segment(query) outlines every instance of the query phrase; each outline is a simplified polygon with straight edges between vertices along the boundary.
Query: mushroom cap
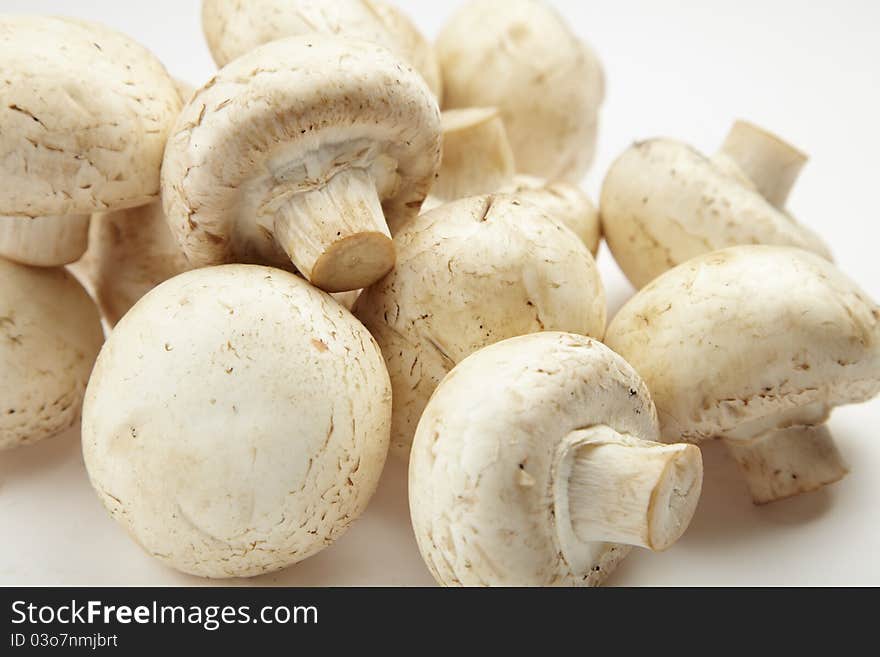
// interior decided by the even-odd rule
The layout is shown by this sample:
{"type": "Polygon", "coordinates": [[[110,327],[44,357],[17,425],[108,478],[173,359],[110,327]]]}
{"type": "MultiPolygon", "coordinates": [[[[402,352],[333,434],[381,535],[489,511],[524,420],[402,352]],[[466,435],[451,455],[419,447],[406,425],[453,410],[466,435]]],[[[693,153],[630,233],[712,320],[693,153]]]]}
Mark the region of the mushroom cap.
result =
{"type": "Polygon", "coordinates": [[[318,33],[341,36],[368,41],[384,47],[396,53],[420,73],[432,91],[438,96],[442,91],[439,66],[432,47],[407,16],[391,4],[375,0],[267,0],[202,0],[202,27],[214,61],[220,67],[263,44],[286,37],[318,33]]]}
{"type": "Polygon", "coordinates": [[[519,171],[552,180],[563,179],[578,181],[587,170],[594,156],[599,108],[604,98],[604,79],[600,63],[591,50],[578,39],[555,10],[537,0],[475,0],[462,7],[440,32],[436,45],[444,86],[444,109],[497,106],[501,112],[514,153],[519,171]]]}
{"type": "MultiPolygon", "coordinates": [[[[103,319],[112,327],[147,292],[162,282],[192,268],[170,230],[160,200],[148,205],[106,213],[96,213],[91,216],[88,231],[88,249],[78,261],[70,266],[70,270],[81,280],[96,300],[103,319]]],[[[175,86],[183,102],[192,96],[194,89],[188,83],[175,79],[175,86]]]]}
{"type": "Polygon", "coordinates": [[[437,387],[418,425],[410,460],[409,495],[413,525],[421,554],[438,582],[448,585],[590,585],[600,583],[629,548],[608,543],[587,544],[582,563],[567,563],[563,555],[565,542],[573,540],[567,505],[553,504],[551,498],[560,459],[570,448],[569,433],[598,424],[647,440],[656,440],[659,434],[656,413],[647,389],[634,370],[621,358],[596,340],[571,334],[548,332],[512,338],[488,347],[464,359],[437,387]]]}
{"type": "Polygon", "coordinates": [[[598,209],[584,191],[576,185],[560,181],[548,182],[542,179],[525,175],[518,175],[510,183],[498,190],[524,201],[539,206],[548,214],[560,220],[579,237],[595,257],[598,253],[601,237],[601,224],[598,209]]]}
{"type": "Polygon", "coordinates": [[[406,222],[418,213],[440,163],[440,116],[438,106],[420,77],[386,50],[371,43],[314,35],[278,40],[259,47],[228,64],[196,94],[180,114],[166,148],[162,174],[164,207],[172,228],[189,260],[197,266],[235,261],[254,262],[291,268],[290,260],[277,244],[273,235],[260,221],[273,215],[277,205],[296,193],[325,185],[329,177],[349,166],[366,167],[374,180],[389,224],[406,222]]]}
{"type": "MultiPolygon", "coordinates": [[[[88,229],[88,248],[81,258],[70,266],[70,270],[85,286],[97,303],[103,319],[112,328],[136,301],[159,284],[192,268],[172,235],[160,200],[147,205],[110,212],[98,212],[91,216],[88,229]]],[[[193,87],[175,78],[174,83],[182,102],[193,95],[193,87]]]]}
{"type": "Polygon", "coordinates": [[[697,257],[661,275],[626,304],[610,324],[604,342],[629,361],[647,382],[659,412],[664,439],[696,441],[720,436],[746,424],[814,405],[831,406],[864,401],[880,392],[880,309],[849,279],[825,259],[800,249],[769,246],[737,246],[697,257]]]}
{"type": "Polygon", "coordinates": [[[386,359],[393,387],[392,449],[399,455],[407,453],[422,410],[437,384],[454,365],[476,350],[503,339],[544,330],[560,330],[596,336],[603,335],[606,320],[605,293],[593,258],[573,233],[538,208],[503,195],[474,197],[444,205],[415,219],[395,236],[398,257],[396,269],[361,294],[355,306],[355,315],[372,331],[386,359]]]}
{"type": "Polygon", "coordinates": [[[336,302],[295,275],[265,267],[232,265],[190,271],[163,283],[140,300],[115,328],[99,357],[87,391],[83,417],[83,451],[91,482],[109,511],[151,555],[184,572],[209,577],[250,576],[283,568],[318,552],[339,537],[364,508],[375,490],[387,453],[391,398],[389,381],[379,350],[364,327],[336,302]]]}
{"type": "Polygon", "coordinates": [[[601,190],[600,207],[602,230],[615,259],[634,286],[640,288],[664,271],[701,254],[740,244],[765,244],[797,247],[815,252],[830,259],[828,249],[812,232],[796,223],[791,216],[775,207],[763,197],[751,182],[747,181],[722,159],[711,160],[684,143],[669,139],[654,139],[635,143],[615,161],[607,174],[601,190]]]}
{"type": "Polygon", "coordinates": [[[386,28],[393,37],[395,47],[391,48],[418,71],[438,101],[442,100],[443,87],[439,62],[433,45],[420,31],[410,17],[398,8],[395,4],[381,0],[364,0],[375,14],[380,17],[386,28]]]}
{"type": "Polygon", "coordinates": [[[90,287],[103,317],[111,327],[146,293],[164,281],[192,268],[170,231],[161,203],[157,202],[135,208],[106,213],[97,213],[92,216],[89,231],[89,246],[84,256],[72,268],[90,287]]]}
{"type": "Polygon", "coordinates": [[[0,259],[0,401],[0,450],[31,443],[54,436],[75,424],[79,418],[83,397],[93,364],[104,339],[97,307],[82,287],[64,268],[35,268],[0,259]]]}
{"type": "Polygon", "coordinates": [[[79,214],[142,205],[156,199],[159,193],[159,172],[165,142],[181,103],[175,85],[160,62],[148,50],[122,34],[93,23],[64,18],[8,15],[0,17],[0,170],[4,183],[0,192],[0,214],[26,216],[79,214]]]}

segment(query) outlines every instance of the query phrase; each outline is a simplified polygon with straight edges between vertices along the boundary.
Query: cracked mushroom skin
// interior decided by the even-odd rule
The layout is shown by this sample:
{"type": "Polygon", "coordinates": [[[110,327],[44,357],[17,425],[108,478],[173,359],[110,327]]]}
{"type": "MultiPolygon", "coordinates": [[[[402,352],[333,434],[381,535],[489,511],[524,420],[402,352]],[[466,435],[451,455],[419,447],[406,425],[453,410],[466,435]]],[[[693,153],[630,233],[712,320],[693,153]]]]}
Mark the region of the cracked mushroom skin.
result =
{"type": "Polygon", "coordinates": [[[279,40],[259,47],[227,65],[193,97],[180,115],[166,148],[162,173],[163,203],[171,228],[193,266],[240,262],[298,269],[312,284],[331,293],[367,287],[393,268],[395,255],[389,231],[416,216],[440,165],[440,118],[438,106],[420,77],[389,52],[372,44],[317,35],[279,40]]]}
{"type": "Polygon", "coordinates": [[[202,0],[202,26],[214,62],[220,67],[263,44],[286,37],[320,33],[368,41],[384,47],[398,55],[420,74],[437,98],[442,92],[439,66],[433,48],[408,17],[392,4],[376,0],[255,0],[202,0]]]}
{"type": "Polygon", "coordinates": [[[440,33],[436,45],[444,87],[443,108],[497,107],[503,119],[520,172],[550,180],[580,181],[592,162],[595,150],[599,109],[604,97],[604,78],[600,63],[591,50],[578,39],[555,10],[539,0],[473,0],[455,14],[440,33]]]}
{"type": "Polygon", "coordinates": [[[228,265],[190,271],[165,282],[144,296],[114,329],[99,357],[87,391],[83,415],[83,453],[91,482],[109,512],[149,554],[180,571],[204,577],[248,577],[281,569],[313,555],[334,542],[362,512],[375,490],[387,453],[391,403],[389,380],[379,350],[365,328],[328,296],[291,273],[254,265],[228,265]]]}
{"type": "Polygon", "coordinates": [[[394,397],[392,421],[392,454],[406,458],[421,412],[438,383],[457,363],[476,350],[505,338],[546,330],[562,330],[601,337],[605,329],[606,313],[604,290],[592,255],[570,230],[535,207],[501,195],[475,197],[448,204],[420,216],[395,236],[399,257],[394,271],[360,295],[353,311],[378,341],[390,373],[394,397]]]}
{"type": "Polygon", "coordinates": [[[685,532],[697,505],[702,485],[702,460],[695,445],[660,445],[656,412],[645,384],[624,360],[597,341],[573,334],[549,332],[517,337],[490,346],[463,360],[439,385],[418,425],[409,466],[409,497],[413,527],[423,559],[436,580],[443,585],[484,586],[588,586],[601,584],[633,545],[663,551],[685,532]]]}
{"type": "Polygon", "coordinates": [[[826,259],[794,247],[752,246],[734,247],[697,257],[663,274],[632,298],[611,322],[604,342],[630,362],[645,380],[657,405],[663,438],[692,442],[721,437],[737,462],[755,503],[764,503],[814,490],[843,478],[848,470],[825,424],[833,406],[864,402],[880,392],[880,308],[826,259]]]}
{"type": "Polygon", "coordinates": [[[76,261],[86,249],[89,218],[93,212],[133,207],[157,200],[159,193],[159,171],[166,139],[181,104],[173,82],[160,62],[148,50],[121,34],[97,24],[65,18],[8,15],[0,17],[0,170],[4,183],[0,196],[0,257],[35,266],[58,266],[76,261]]]}
{"type": "Polygon", "coordinates": [[[615,161],[606,176],[601,190],[600,207],[602,230],[615,259],[634,286],[639,289],[663,272],[695,256],[735,245],[764,244],[802,248],[831,259],[827,246],[809,229],[797,223],[784,207],[789,191],[807,157],[777,137],[741,120],[735,123],[721,149],[713,158],[706,157],[686,144],[670,139],[654,139],[635,143],[615,161]]]}
{"type": "Polygon", "coordinates": [[[76,424],[80,416],[83,397],[92,367],[103,342],[103,334],[97,308],[82,286],[63,268],[38,268],[19,264],[0,258],[0,406],[0,450],[31,444],[54,436],[76,424]]]}

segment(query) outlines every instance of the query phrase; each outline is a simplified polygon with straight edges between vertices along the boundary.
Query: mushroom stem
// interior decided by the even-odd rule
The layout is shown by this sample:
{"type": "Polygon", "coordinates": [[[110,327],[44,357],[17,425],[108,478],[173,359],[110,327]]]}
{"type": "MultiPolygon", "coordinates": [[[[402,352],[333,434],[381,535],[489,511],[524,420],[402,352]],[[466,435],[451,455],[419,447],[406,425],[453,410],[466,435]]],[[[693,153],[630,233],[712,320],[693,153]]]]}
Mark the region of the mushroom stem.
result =
{"type": "Polygon", "coordinates": [[[779,209],[783,209],[791,189],[808,158],[805,154],[775,135],[745,121],[736,121],[732,127],[719,152],[731,159],[748,179],[754,183],[760,193],[773,205],[779,209]]]}
{"type": "Polygon", "coordinates": [[[438,198],[447,201],[494,192],[511,182],[515,174],[514,157],[501,116],[496,108],[470,108],[444,111],[441,118],[443,138],[442,164],[431,193],[438,198]]]}
{"type": "Polygon", "coordinates": [[[276,240],[299,270],[312,284],[328,292],[344,292],[369,286],[390,271],[395,261],[395,251],[374,182],[368,171],[361,168],[352,167],[338,172],[323,186],[310,190],[296,193],[285,199],[274,211],[274,234],[276,240]]]}
{"type": "Polygon", "coordinates": [[[0,216],[0,257],[26,265],[50,267],[74,263],[85,253],[87,247],[90,214],[77,215],[45,216],[30,217],[24,216],[0,216]]]}
{"type": "Polygon", "coordinates": [[[793,426],[768,431],[748,440],[724,439],[724,443],[737,463],[745,479],[755,504],[764,504],[814,490],[842,479],[848,470],[825,424],[793,426]]]}
{"type": "Polygon", "coordinates": [[[569,511],[574,533],[583,542],[611,542],[637,546],[659,551],[670,547],[685,531],[697,506],[702,484],[702,463],[700,451],[696,446],[684,444],[664,445],[620,434],[605,425],[587,430],[592,434],[588,440],[578,445],[572,463],[568,489],[569,511]]]}

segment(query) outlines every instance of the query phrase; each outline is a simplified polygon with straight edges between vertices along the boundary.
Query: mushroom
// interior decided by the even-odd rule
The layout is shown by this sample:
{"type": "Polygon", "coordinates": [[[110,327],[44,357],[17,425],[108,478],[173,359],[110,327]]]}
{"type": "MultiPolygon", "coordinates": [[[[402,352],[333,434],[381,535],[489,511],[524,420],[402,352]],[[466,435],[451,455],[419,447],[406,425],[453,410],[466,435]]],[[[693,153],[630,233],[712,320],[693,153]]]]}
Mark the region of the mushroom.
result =
{"type": "Polygon", "coordinates": [[[368,327],[379,344],[389,370],[394,396],[391,442],[393,454],[407,456],[418,419],[437,383],[462,359],[482,347],[513,336],[546,330],[563,330],[601,337],[605,328],[606,313],[604,292],[594,260],[584,245],[564,225],[535,207],[501,195],[473,197],[448,204],[422,215],[394,236],[399,260],[393,272],[363,292],[355,304],[354,313],[368,327]]]}
{"type": "MultiPolygon", "coordinates": [[[[111,329],[144,294],[166,280],[192,268],[170,231],[161,203],[157,202],[146,206],[109,213],[99,213],[92,216],[89,231],[89,247],[83,257],[68,267],[91,293],[98,305],[103,318],[111,329]]],[[[351,310],[360,290],[330,294],[338,303],[351,310]]]]}
{"type": "Polygon", "coordinates": [[[439,103],[442,99],[443,89],[440,67],[433,44],[421,33],[413,21],[393,3],[382,0],[364,0],[364,4],[380,19],[391,36],[391,50],[397,53],[421,75],[439,103]]]}
{"type": "Polygon", "coordinates": [[[549,183],[541,179],[524,175],[517,175],[507,184],[501,187],[499,191],[513,196],[521,201],[539,206],[543,211],[564,223],[587,247],[595,257],[598,252],[601,236],[601,228],[599,212],[588,196],[578,187],[570,183],[560,182],[549,183]]]}
{"type": "Polygon", "coordinates": [[[103,317],[111,328],[142,296],[162,282],[190,269],[190,265],[170,231],[161,202],[156,202],[146,206],[106,213],[98,213],[92,216],[89,232],[89,247],[85,255],[70,268],[91,290],[103,317]]]}
{"type": "Polygon", "coordinates": [[[366,40],[389,49],[411,65],[424,79],[435,96],[439,97],[442,91],[439,66],[433,48],[408,17],[392,4],[378,0],[258,0],[202,0],[202,27],[215,63],[220,67],[265,43],[287,37],[317,33],[366,40]]]}
{"type": "Polygon", "coordinates": [[[540,178],[515,173],[516,168],[510,143],[499,112],[494,108],[469,108],[443,111],[441,118],[443,137],[442,164],[436,181],[422,208],[423,213],[435,208],[446,202],[483,194],[498,192],[516,196],[519,200],[536,205],[552,216],[560,220],[580,238],[595,256],[598,250],[600,238],[600,223],[598,211],[584,192],[574,185],[563,182],[550,183],[540,178]]]}
{"type": "Polygon", "coordinates": [[[831,259],[826,245],[807,228],[798,224],[784,208],[785,199],[806,157],[776,137],[745,122],[736,122],[720,152],[711,160],[684,143],[668,139],[655,139],[636,143],[617,159],[607,174],[601,191],[600,208],[602,229],[615,259],[634,286],[640,288],[663,272],[697,255],[740,244],[763,244],[800,247],[831,259]]]}
{"type": "Polygon", "coordinates": [[[664,438],[694,442],[721,437],[738,463],[755,502],[764,503],[810,491],[839,480],[848,472],[825,424],[831,409],[842,404],[863,402],[880,392],[880,308],[826,259],[794,247],[754,246],[733,247],[695,258],[663,274],[632,298],[611,322],[604,341],[631,364],[645,380],[656,402],[664,438]]]}
{"type": "Polygon", "coordinates": [[[632,546],[663,551],[684,533],[698,504],[702,481],[702,463],[699,449],[691,445],[659,445],[657,416],[647,388],[630,365],[601,343],[579,335],[550,332],[516,337],[485,348],[460,362],[437,387],[417,427],[409,468],[409,499],[413,526],[421,553],[434,578],[443,585],[586,586],[601,584],[632,546]]]}
{"type": "Polygon", "coordinates": [[[444,111],[441,116],[442,141],[442,163],[431,193],[433,197],[446,201],[495,192],[512,180],[516,171],[513,153],[499,111],[495,108],[468,108],[444,111]]]}
{"type": "MultiPolygon", "coordinates": [[[[98,305],[102,317],[111,328],[147,292],[162,282],[191,268],[170,230],[160,200],[148,205],[113,212],[97,213],[91,216],[88,237],[88,248],[81,258],[69,268],[91,293],[98,305]]],[[[175,84],[182,102],[190,98],[194,90],[189,84],[175,79],[175,84]]]]}
{"type": "Polygon", "coordinates": [[[390,384],[378,347],[364,327],[330,297],[289,272],[253,265],[229,265],[189,271],[165,282],[144,296],[117,325],[101,352],[87,390],[82,425],[83,453],[91,482],[109,512],[150,555],[183,572],[206,577],[252,576],[280,569],[307,558],[334,542],[363,511],[376,487],[386,457],[391,407],[390,384]]]}
{"type": "Polygon", "coordinates": [[[509,136],[519,171],[550,180],[562,179],[577,183],[593,161],[599,108],[604,98],[604,80],[600,63],[590,49],[578,39],[554,9],[536,0],[473,0],[459,10],[442,30],[436,45],[444,87],[444,109],[495,107],[499,109],[509,136]]]}
{"type": "Polygon", "coordinates": [[[714,158],[716,165],[726,170],[752,186],[769,202],[775,207],[783,211],[791,189],[808,158],[805,154],[775,135],[749,122],[740,120],[734,123],[719,151],[714,158]]]}
{"type": "Polygon", "coordinates": [[[89,218],[93,212],[126,208],[146,204],[158,198],[160,165],[166,138],[181,103],[173,82],[159,61],[143,47],[123,35],[99,25],[71,19],[35,16],[0,15],[0,175],[4,183],[0,192],[0,257],[30,265],[55,266],[76,261],[86,249],[89,218]]]}
{"type": "Polygon", "coordinates": [[[35,268],[0,258],[0,398],[0,450],[33,443],[57,435],[75,424],[79,418],[84,393],[91,369],[103,341],[103,332],[95,304],[75,279],[62,268],[35,268]]]}
{"type": "Polygon", "coordinates": [[[350,311],[352,310],[362,290],[353,290],[348,292],[332,293],[331,295],[334,299],[334,300],[345,308],[350,311]]]}
{"type": "Polygon", "coordinates": [[[292,268],[291,263],[314,285],[333,293],[366,287],[392,269],[395,256],[389,230],[417,215],[440,163],[440,117],[437,105],[421,78],[383,48],[365,42],[313,35],[284,39],[261,46],[228,64],[198,92],[181,112],[167,146],[162,171],[163,202],[172,230],[194,267],[238,261],[292,268]]]}

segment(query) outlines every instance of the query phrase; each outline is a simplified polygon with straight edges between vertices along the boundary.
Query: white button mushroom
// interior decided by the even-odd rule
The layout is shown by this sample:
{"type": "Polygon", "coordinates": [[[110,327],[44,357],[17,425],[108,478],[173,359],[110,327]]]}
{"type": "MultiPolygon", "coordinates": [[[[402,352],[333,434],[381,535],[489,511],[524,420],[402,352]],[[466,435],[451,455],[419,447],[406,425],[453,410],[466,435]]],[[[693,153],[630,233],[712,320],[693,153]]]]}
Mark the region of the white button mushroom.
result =
{"type": "Polygon", "coordinates": [[[198,92],[182,112],[167,145],[162,173],[164,207],[171,226],[191,263],[196,266],[242,261],[296,268],[314,284],[332,293],[365,287],[384,275],[395,263],[389,228],[416,216],[440,164],[440,117],[437,105],[421,78],[383,48],[363,42],[316,35],[279,40],[257,48],[228,64],[198,92]]]}
{"type": "Polygon", "coordinates": [[[469,108],[444,111],[441,116],[443,142],[441,167],[430,194],[445,202],[472,196],[496,192],[513,178],[516,172],[514,157],[499,111],[495,108],[469,108]]]}
{"type": "Polygon", "coordinates": [[[418,426],[410,459],[409,494],[412,522],[422,556],[438,583],[449,585],[596,585],[603,581],[632,545],[661,551],[674,543],[687,528],[698,502],[702,481],[702,463],[699,450],[691,445],[660,445],[656,412],[645,384],[625,361],[597,341],[567,333],[540,333],[506,340],[475,353],[456,366],[435,391],[418,426]]]}
{"type": "Polygon", "coordinates": [[[160,201],[146,206],[109,213],[98,213],[92,216],[89,232],[89,247],[83,257],[70,268],[91,290],[103,318],[112,327],[145,294],[162,282],[192,268],[170,231],[160,201]]]}
{"type": "Polygon", "coordinates": [[[809,491],[842,478],[847,471],[824,423],[834,406],[865,401],[880,392],[880,309],[828,261],[812,253],[788,247],[739,246],[700,256],[663,274],[628,302],[609,325],[605,342],[630,362],[645,380],[656,402],[664,438],[694,442],[721,436],[739,464],[755,502],[763,503],[809,491]]]}
{"type": "Polygon", "coordinates": [[[440,67],[434,46],[419,30],[411,18],[397,7],[394,3],[383,0],[364,0],[366,5],[379,17],[392,37],[394,44],[391,49],[411,65],[420,73],[439,102],[442,100],[443,86],[440,67]]]}
{"type": "MultiPolygon", "coordinates": [[[[139,207],[92,215],[89,225],[87,250],[77,262],[68,268],[88,289],[98,305],[103,320],[112,328],[127,311],[147,292],[162,282],[190,269],[190,265],[171,232],[160,201],[139,207]]],[[[186,102],[193,94],[193,88],[185,82],[174,80],[182,102],[186,102]]]]}
{"type": "Polygon", "coordinates": [[[238,57],[265,43],[289,36],[299,36],[315,32],[365,40],[389,49],[411,65],[420,73],[434,94],[439,97],[442,91],[439,67],[433,48],[408,17],[392,4],[377,0],[251,0],[244,2],[237,0],[202,0],[202,27],[215,63],[221,67],[238,57]]]}
{"type": "Polygon", "coordinates": [[[578,182],[591,163],[594,155],[599,108],[605,95],[603,74],[597,58],[572,32],[555,10],[536,0],[473,0],[456,13],[441,32],[436,45],[444,86],[444,109],[479,107],[497,107],[501,112],[520,171],[550,180],[563,179],[578,182]]]}
{"type": "Polygon", "coordinates": [[[599,212],[585,192],[575,185],[559,181],[550,183],[538,178],[524,175],[517,175],[507,184],[501,187],[498,191],[512,196],[524,202],[536,205],[549,215],[558,219],[578,237],[595,257],[598,252],[601,236],[601,226],[599,212]]]}
{"type": "Polygon", "coordinates": [[[0,387],[0,450],[36,442],[54,436],[75,424],[79,418],[83,396],[91,369],[103,341],[103,332],[95,304],[75,279],[62,268],[35,268],[0,259],[0,387]]]}
{"type": "Polygon", "coordinates": [[[580,238],[595,256],[598,250],[600,238],[600,219],[596,207],[581,189],[572,184],[559,181],[550,183],[540,178],[516,173],[516,167],[510,143],[499,112],[496,108],[470,108],[443,111],[441,121],[443,136],[442,164],[431,193],[422,207],[422,212],[429,211],[447,202],[478,195],[498,192],[512,195],[521,200],[538,206],[548,214],[560,220],[580,238]]]}
{"type": "Polygon", "coordinates": [[[655,139],[636,143],[618,158],[607,173],[601,192],[600,207],[602,230],[615,259],[634,286],[640,288],[663,272],[697,255],[740,244],[764,244],[800,247],[830,258],[827,247],[815,234],[795,221],[782,207],[805,157],[776,137],[744,122],[737,122],[719,153],[711,160],[684,143],[668,139],[655,139]]]}
{"type": "Polygon", "coordinates": [[[407,456],[418,419],[436,385],[454,365],[479,348],[510,337],[545,330],[562,330],[601,337],[605,329],[606,313],[604,292],[593,257],[571,231],[536,207],[505,196],[479,196],[451,203],[418,217],[395,236],[399,262],[394,271],[361,294],[353,312],[370,329],[382,349],[391,378],[394,395],[392,426],[392,451],[401,456],[407,456]]]}
{"type": "Polygon", "coordinates": [[[92,212],[143,205],[159,198],[159,171],[166,138],[181,103],[172,80],[158,60],[148,51],[126,37],[102,26],[73,19],[9,15],[0,17],[0,174],[4,183],[0,192],[0,257],[38,266],[55,266],[76,261],[86,249],[89,217],[92,212]]]}
{"type": "Polygon", "coordinates": [[[305,559],[332,543],[360,515],[375,490],[387,453],[391,406],[390,383],[378,348],[364,327],[337,303],[293,274],[259,266],[230,265],[190,271],[163,283],[141,299],[114,329],[100,354],[86,393],[82,433],[84,458],[92,483],[108,510],[151,555],[184,572],[209,577],[250,576],[279,569],[305,559]]]}

